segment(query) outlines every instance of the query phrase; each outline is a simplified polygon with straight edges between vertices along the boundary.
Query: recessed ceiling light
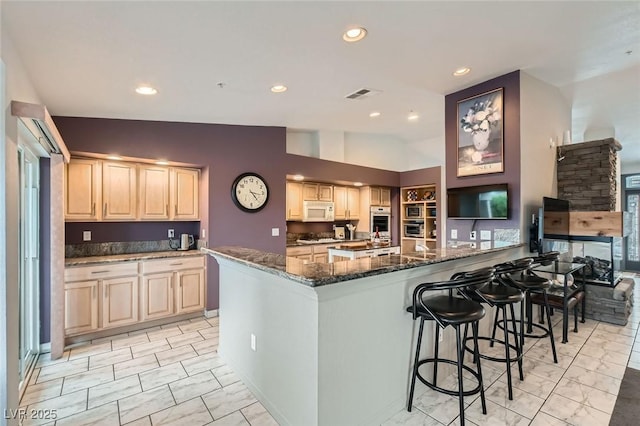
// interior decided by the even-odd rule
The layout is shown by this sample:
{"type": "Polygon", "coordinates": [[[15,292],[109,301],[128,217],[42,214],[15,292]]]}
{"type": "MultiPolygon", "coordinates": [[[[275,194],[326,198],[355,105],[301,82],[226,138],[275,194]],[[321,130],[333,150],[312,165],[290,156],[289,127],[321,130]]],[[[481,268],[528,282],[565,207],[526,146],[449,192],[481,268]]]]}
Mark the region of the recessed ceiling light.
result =
{"type": "Polygon", "coordinates": [[[287,91],[288,88],[286,86],[282,85],[275,85],[271,87],[271,91],[275,93],[281,93],[287,91]]]}
{"type": "Polygon", "coordinates": [[[156,88],[150,86],[142,85],[143,86],[138,86],[135,90],[138,94],[145,95],[153,95],[157,94],[157,89],[154,89],[156,88]]]}
{"type": "Polygon", "coordinates": [[[169,165],[169,162],[165,160],[159,160],[155,162],[155,164],[160,165],[169,165]]]}
{"type": "Polygon", "coordinates": [[[293,179],[297,181],[301,181],[304,180],[304,177],[305,176],[297,174],[299,175],[295,175],[294,174],[293,179]]]}
{"type": "Polygon", "coordinates": [[[349,28],[346,32],[343,33],[343,40],[347,42],[356,42],[361,40],[366,37],[367,33],[367,29],[360,27],[349,28]]]}
{"type": "Polygon", "coordinates": [[[117,161],[122,160],[122,157],[115,155],[108,155],[106,158],[109,160],[113,160],[117,161]]]}
{"type": "Polygon", "coordinates": [[[373,118],[376,117],[380,116],[381,114],[380,112],[374,111],[369,114],[369,117],[373,118]]]}
{"type": "Polygon", "coordinates": [[[363,183],[361,182],[354,182],[353,185],[357,187],[359,187],[363,186],[363,183]]]}
{"type": "Polygon", "coordinates": [[[457,77],[466,75],[467,74],[472,70],[468,67],[463,67],[456,69],[453,73],[453,75],[457,77]]]}
{"type": "Polygon", "coordinates": [[[416,113],[412,111],[411,110],[407,118],[407,119],[413,121],[417,120],[419,118],[419,114],[416,113]]]}

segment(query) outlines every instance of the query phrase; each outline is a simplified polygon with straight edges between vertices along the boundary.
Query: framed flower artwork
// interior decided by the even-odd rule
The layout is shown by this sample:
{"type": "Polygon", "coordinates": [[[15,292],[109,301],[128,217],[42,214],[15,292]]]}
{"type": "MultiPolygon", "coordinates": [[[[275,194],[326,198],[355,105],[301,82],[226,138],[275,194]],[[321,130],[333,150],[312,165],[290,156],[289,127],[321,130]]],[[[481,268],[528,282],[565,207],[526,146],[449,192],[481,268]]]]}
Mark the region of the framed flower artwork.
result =
{"type": "Polygon", "coordinates": [[[504,172],[503,155],[503,87],[495,90],[462,100],[458,102],[457,117],[457,177],[504,172]]]}

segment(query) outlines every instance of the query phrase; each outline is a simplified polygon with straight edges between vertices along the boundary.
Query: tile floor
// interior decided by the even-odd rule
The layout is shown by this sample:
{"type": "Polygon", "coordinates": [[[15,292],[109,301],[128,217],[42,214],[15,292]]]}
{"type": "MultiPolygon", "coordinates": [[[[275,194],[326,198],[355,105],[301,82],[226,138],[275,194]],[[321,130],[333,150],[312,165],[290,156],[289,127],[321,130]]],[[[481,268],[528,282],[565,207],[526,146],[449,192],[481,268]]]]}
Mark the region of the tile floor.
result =
{"type": "MultiPolygon", "coordinates": [[[[217,354],[218,336],[218,318],[197,318],[192,320],[92,341],[66,351],[62,359],[51,361],[47,353],[41,356],[21,403],[23,409],[57,409],[56,425],[211,425],[220,426],[243,425],[277,425],[273,418],[217,354]]],[[[579,333],[570,332],[568,343],[562,345],[560,315],[554,316],[558,364],[553,363],[548,339],[526,339],[523,382],[517,378],[517,367],[513,367],[514,399],[507,399],[506,373],[501,364],[484,361],[482,365],[485,384],[488,414],[483,416],[478,395],[466,399],[466,422],[471,425],[608,425],[626,365],[640,370],[640,340],[636,341],[640,315],[640,291],[635,292],[635,308],[626,327],[617,326],[590,320],[579,324],[579,333]]],[[[459,425],[457,398],[423,389],[415,396],[413,412],[402,410],[383,425],[459,425]]],[[[23,424],[55,424],[32,420],[23,424]]],[[[455,378],[449,376],[448,381],[453,385],[455,378]]],[[[485,347],[483,351],[499,350],[485,347]]]]}

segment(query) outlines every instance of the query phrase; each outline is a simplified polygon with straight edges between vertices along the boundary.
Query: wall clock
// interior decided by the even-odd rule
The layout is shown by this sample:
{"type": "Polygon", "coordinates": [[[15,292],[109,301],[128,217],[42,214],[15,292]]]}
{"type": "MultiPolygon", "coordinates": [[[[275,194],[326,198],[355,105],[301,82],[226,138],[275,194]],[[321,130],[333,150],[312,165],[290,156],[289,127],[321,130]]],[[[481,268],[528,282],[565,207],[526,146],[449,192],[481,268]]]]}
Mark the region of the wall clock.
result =
{"type": "Polygon", "coordinates": [[[236,206],[242,210],[248,212],[256,212],[261,210],[267,203],[269,196],[269,191],[265,179],[256,173],[249,172],[239,175],[234,181],[231,188],[231,197],[236,206]]]}

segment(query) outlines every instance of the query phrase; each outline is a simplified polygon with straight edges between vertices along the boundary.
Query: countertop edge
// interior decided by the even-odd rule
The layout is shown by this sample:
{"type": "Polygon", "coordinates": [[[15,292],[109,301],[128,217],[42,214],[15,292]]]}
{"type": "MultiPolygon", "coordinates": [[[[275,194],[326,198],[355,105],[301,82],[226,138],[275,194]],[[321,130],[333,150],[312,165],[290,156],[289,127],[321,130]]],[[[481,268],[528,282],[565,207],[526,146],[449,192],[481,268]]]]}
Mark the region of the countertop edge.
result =
{"type": "Polygon", "coordinates": [[[199,250],[190,250],[186,251],[172,251],[148,252],[124,254],[97,256],[93,256],[73,258],[65,258],[65,267],[90,265],[95,264],[113,263],[120,262],[130,262],[151,259],[157,259],[179,257],[200,256],[204,254],[199,250]]]}

